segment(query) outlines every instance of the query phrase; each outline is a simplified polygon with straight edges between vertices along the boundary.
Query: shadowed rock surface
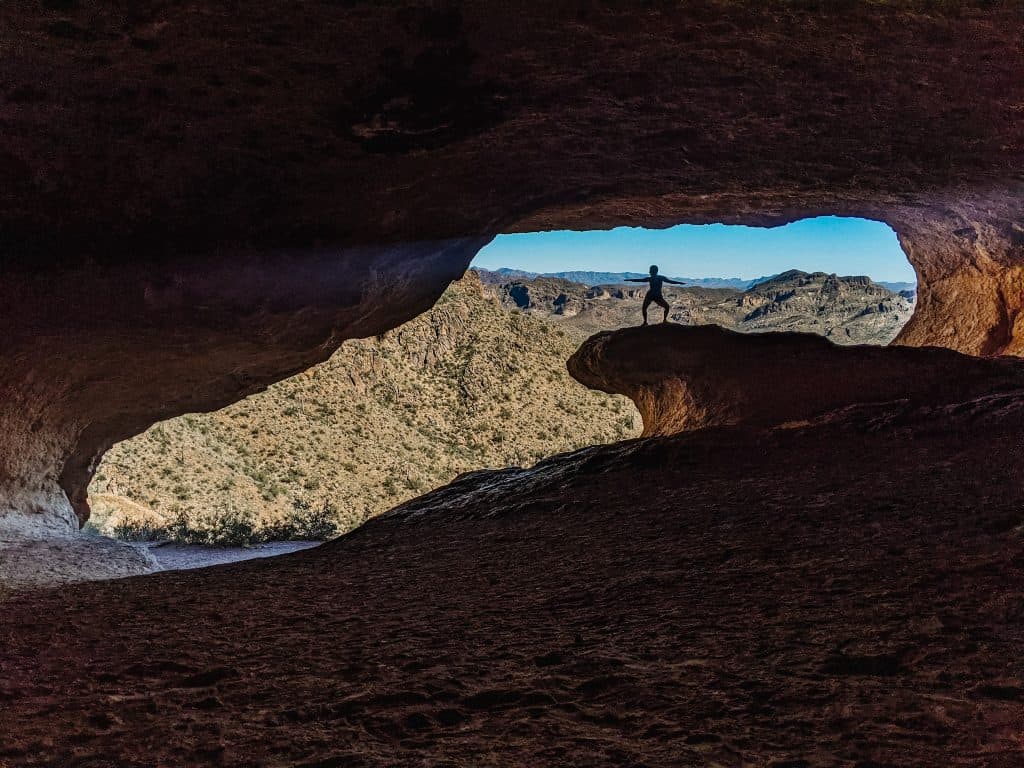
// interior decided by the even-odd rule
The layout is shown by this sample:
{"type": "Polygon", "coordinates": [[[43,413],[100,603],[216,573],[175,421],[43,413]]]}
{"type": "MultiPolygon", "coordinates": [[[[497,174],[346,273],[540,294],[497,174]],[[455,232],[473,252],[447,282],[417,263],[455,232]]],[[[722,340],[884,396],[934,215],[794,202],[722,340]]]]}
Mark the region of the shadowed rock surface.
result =
{"type": "Polygon", "coordinates": [[[572,376],[587,386],[632,398],[644,420],[643,437],[670,435],[703,427],[733,424],[773,425],[810,419],[857,404],[877,404],[895,401],[912,406],[923,404],[939,405],[995,396],[1024,395],[1024,363],[1014,358],[981,359],[938,348],[839,346],[812,334],[782,333],[741,334],[714,326],[682,326],[666,324],[600,333],[588,339],[566,364],[572,376]]]}
{"type": "Polygon", "coordinates": [[[381,333],[427,309],[485,241],[475,240],[329,252],[226,257],[173,265],[91,266],[52,274],[19,272],[9,275],[0,290],[10,292],[5,310],[15,325],[7,331],[0,380],[0,434],[6,448],[0,452],[0,538],[72,531],[88,518],[87,486],[103,453],[114,443],[138,433],[155,421],[182,413],[217,409],[328,358],[344,339],[381,333]]]}
{"type": "Polygon", "coordinates": [[[231,3],[187,4],[12,1],[4,6],[0,218],[0,335],[6,342],[0,370],[0,524],[8,532],[68,531],[89,516],[84,491],[97,459],[110,444],[176,413],[220,407],[327,357],[343,339],[392,328],[428,306],[490,236],[502,231],[712,222],[776,224],[821,212],[882,218],[895,228],[919,276],[919,308],[899,340],[985,354],[1021,352],[1022,177],[1024,134],[1019,2],[863,3],[715,2],[668,5],[467,2],[452,8],[358,2],[295,7],[267,0],[240,10],[231,3]]]}
{"type": "Polygon", "coordinates": [[[1016,768],[1024,758],[1018,731],[1024,691],[1024,541],[1021,530],[1024,399],[1009,393],[958,403],[860,407],[828,422],[790,429],[721,428],[591,449],[550,459],[529,471],[479,472],[375,520],[340,540],[298,555],[221,567],[76,586],[9,600],[0,613],[0,761],[12,766],[220,764],[230,766],[419,764],[725,766],[768,765],[1016,768]]]}

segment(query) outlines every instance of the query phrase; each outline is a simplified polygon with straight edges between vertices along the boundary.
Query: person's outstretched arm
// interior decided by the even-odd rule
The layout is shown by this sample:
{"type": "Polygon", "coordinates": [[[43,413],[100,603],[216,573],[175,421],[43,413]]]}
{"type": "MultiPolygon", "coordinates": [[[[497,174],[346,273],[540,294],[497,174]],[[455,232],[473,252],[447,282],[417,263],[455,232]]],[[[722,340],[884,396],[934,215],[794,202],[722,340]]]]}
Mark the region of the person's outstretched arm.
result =
{"type": "Polygon", "coordinates": [[[685,285],[685,282],[681,281],[672,280],[672,279],[665,278],[665,282],[670,284],[681,285],[685,285]]]}
{"type": "Polygon", "coordinates": [[[645,277],[643,278],[631,278],[633,279],[627,278],[624,280],[627,282],[649,282],[649,278],[645,277]]]}

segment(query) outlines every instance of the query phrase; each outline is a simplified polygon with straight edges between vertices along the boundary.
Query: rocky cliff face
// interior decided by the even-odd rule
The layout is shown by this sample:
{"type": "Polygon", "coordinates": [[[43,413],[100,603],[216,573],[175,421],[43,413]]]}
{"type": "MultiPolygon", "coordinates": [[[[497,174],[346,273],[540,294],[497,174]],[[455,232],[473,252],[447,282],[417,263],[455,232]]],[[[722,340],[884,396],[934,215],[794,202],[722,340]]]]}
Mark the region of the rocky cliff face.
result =
{"type": "Polygon", "coordinates": [[[888,344],[897,336],[914,312],[913,298],[889,290],[865,277],[844,277],[819,272],[809,273],[793,270],[760,283],[732,301],[728,300],[707,308],[701,307],[690,313],[691,321],[710,322],[746,332],[781,331],[809,332],[824,336],[838,344],[888,344]]]}
{"type": "Polygon", "coordinates": [[[99,455],[114,442],[177,413],[221,407],[325,359],[344,339],[391,329],[429,306],[491,235],[504,231],[714,222],[773,224],[823,212],[880,218],[895,227],[920,278],[920,306],[898,341],[984,354],[1020,353],[1024,127],[1020,4],[963,1],[924,7],[919,2],[845,3],[826,13],[815,3],[576,4],[468,2],[450,10],[413,4],[321,4],[297,10],[280,0],[246,6],[170,4],[145,0],[130,5],[15,0],[4,7],[3,144],[0,150],[0,336],[5,342],[0,370],[0,503],[4,530],[70,530],[88,515],[84,491],[99,455]]]}

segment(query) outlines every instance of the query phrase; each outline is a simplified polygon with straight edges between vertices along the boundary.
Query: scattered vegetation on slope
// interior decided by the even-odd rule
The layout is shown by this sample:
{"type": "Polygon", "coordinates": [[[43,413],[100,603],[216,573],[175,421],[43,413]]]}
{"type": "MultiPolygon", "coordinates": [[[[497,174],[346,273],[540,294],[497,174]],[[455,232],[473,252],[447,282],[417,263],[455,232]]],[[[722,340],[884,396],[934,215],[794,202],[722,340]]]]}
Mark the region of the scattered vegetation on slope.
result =
{"type": "MultiPolygon", "coordinates": [[[[556,278],[521,278],[471,272],[448,290],[428,313],[381,337],[347,342],[329,361],[218,412],[188,415],[156,425],[143,434],[111,449],[90,486],[94,528],[124,539],[167,538],[188,543],[228,545],[279,539],[325,539],[352,529],[370,517],[454,479],[459,473],[488,467],[527,466],[550,454],[639,435],[642,424],[630,400],[585,389],[568,376],[564,363],[591,332],[637,324],[645,285],[589,287],[556,278]]],[[[685,324],[715,323],[741,331],[795,330],[821,333],[840,343],[888,343],[913,311],[912,296],[894,293],[866,279],[791,271],[745,291],[691,287],[667,291],[673,321],[685,324]]],[[[651,320],[661,319],[655,306],[651,320]]]]}
{"type": "Polygon", "coordinates": [[[135,438],[116,445],[104,459],[90,488],[94,528],[124,538],[169,538],[190,543],[233,544],[285,538],[326,538],[346,531],[401,502],[454,479],[460,473],[481,468],[532,464],[542,457],[588,445],[637,436],[642,424],[630,400],[587,390],[569,377],[564,363],[584,338],[579,330],[558,328],[541,318],[507,310],[471,274],[451,287],[429,312],[379,338],[346,342],[330,360],[218,412],[186,415],[154,426],[135,438]]]}

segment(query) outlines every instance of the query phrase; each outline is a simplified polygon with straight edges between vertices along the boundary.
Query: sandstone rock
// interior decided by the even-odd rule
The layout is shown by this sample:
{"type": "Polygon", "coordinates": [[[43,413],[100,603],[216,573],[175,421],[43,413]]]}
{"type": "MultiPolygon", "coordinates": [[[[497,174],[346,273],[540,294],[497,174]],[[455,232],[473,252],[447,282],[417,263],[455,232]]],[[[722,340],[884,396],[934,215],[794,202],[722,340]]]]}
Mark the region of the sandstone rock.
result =
{"type": "Polygon", "coordinates": [[[1015,412],[961,403],[941,419],[927,413],[878,429],[862,418],[785,430],[726,428],[593,448],[549,459],[530,470],[477,471],[329,544],[288,556],[116,582],[82,584],[10,600],[0,607],[0,729],[4,760],[13,765],[276,765],[480,765],[525,766],[642,765],[657,768],[719,764],[1010,768],[1024,760],[1019,728],[1024,681],[1021,581],[1024,571],[1020,437],[1024,414],[1018,397],[1015,412]],[[211,689],[182,687],[190,680],[221,677],[226,664],[233,671],[211,689]],[[198,751],[223,743],[223,760],[198,751]]]}
{"type": "Polygon", "coordinates": [[[175,267],[147,265],[110,269],[98,267],[51,274],[20,271],[9,273],[0,290],[7,298],[5,309],[14,325],[7,328],[0,380],[0,432],[6,448],[0,452],[0,536],[30,536],[73,531],[89,517],[86,488],[102,454],[114,443],[139,432],[154,422],[182,413],[217,409],[327,358],[344,339],[382,333],[428,308],[484,241],[478,240],[261,257],[240,255],[175,267]],[[47,299],[62,295],[62,306],[47,299]]]}
{"type": "Polygon", "coordinates": [[[8,590],[16,591],[29,590],[82,581],[111,579],[150,573],[161,570],[160,565],[145,546],[123,542],[100,536],[82,534],[78,535],[53,535],[46,537],[0,537],[0,598],[8,590]]]}
{"type": "Polygon", "coordinates": [[[894,225],[920,278],[920,305],[900,343],[938,344],[975,354],[1021,353],[1023,131],[1019,3],[954,3],[921,9],[917,2],[851,3],[826,14],[803,2],[581,5],[468,2],[454,10],[397,3],[368,12],[358,4],[321,4],[297,14],[280,0],[266,0],[239,13],[145,0],[121,6],[16,0],[4,8],[4,112],[0,199],[0,526],[6,530],[69,530],[88,515],[83,491],[96,460],[109,445],[167,416],[224,405],[325,358],[346,337],[380,333],[425,309],[495,232],[714,222],[772,225],[819,213],[874,217],[894,225]]]}
{"type": "Polygon", "coordinates": [[[738,424],[765,426],[804,421],[855,405],[899,401],[910,407],[936,407],[950,403],[962,403],[997,393],[1014,393],[1024,399],[1024,362],[1013,358],[981,359],[938,348],[838,346],[816,335],[791,333],[740,334],[714,326],[682,326],[667,324],[596,334],[568,360],[569,373],[586,386],[610,393],[625,394],[634,401],[644,420],[644,437],[664,436],[711,426],[738,424]]]}

